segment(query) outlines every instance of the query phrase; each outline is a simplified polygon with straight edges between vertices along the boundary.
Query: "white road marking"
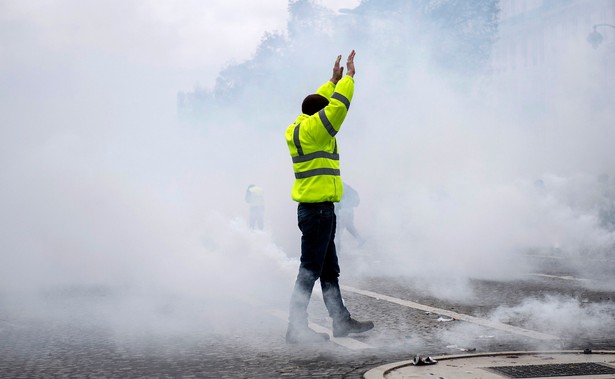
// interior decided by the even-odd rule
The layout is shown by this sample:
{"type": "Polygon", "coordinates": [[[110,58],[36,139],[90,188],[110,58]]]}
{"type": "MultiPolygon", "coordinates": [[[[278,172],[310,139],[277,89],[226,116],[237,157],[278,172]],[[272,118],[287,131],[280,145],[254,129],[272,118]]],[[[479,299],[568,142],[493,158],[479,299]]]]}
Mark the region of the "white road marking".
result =
{"type": "Polygon", "coordinates": [[[555,255],[533,254],[526,254],[525,253],[526,257],[533,258],[549,259],[560,260],[564,260],[568,261],[573,260],[586,262],[590,261],[592,262],[615,263],[615,260],[607,258],[596,258],[577,256],[561,256],[555,255]]]}
{"type": "Polygon", "coordinates": [[[446,310],[425,305],[411,301],[397,298],[369,291],[347,286],[341,286],[342,289],[351,292],[400,305],[457,319],[499,330],[532,338],[542,340],[559,340],[559,337],[544,333],[517,327],[468,315],[446,310]]]}
{"type": "MultiPolygon", "coordinates": [[[[311,322],[307,325],[313,330],[320,333],[327,333],[330,337],[332,342],[352,350],[361,350],[373,348],[371,345],[362,342],[349,337],[332,337],[332,331],[329,329],[317,324],[311,322]]],[[[282,320],[287,321],[288,319],[288,313],[277,309],[270,309],[266,311],[273,316],[282,320]]]]}
{"type": "Polygon", "coordinates": [[[536,276],[548,278],[557,279],[568,280],[577,281],[588,282],[592,279],[578,278],[571,276],[561,276],[553,275],[538,273],[531,273],[527,275],[534,276],[536,276]]]}

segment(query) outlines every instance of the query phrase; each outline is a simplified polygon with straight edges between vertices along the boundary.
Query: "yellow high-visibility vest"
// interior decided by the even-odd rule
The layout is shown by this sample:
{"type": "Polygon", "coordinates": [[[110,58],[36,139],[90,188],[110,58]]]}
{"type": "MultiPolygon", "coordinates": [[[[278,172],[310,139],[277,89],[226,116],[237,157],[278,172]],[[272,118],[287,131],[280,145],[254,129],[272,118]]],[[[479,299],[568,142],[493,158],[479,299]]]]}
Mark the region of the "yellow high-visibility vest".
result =
{"type": "Polygon", "coordinates": [[[338,148],[335,136],[339,131],[348,111],[354,92],[354,81],[353,77],[346,75],[335,85],[330,81],[321,86],[316,93],[325,97],[329,100],[329,104],[323,109],[313,115],[301,114],[286,130],[285,136],[292,160],[295,179],[292,191],[292,199],[298,202],[310,203],[330,201],[339,202],[343,193],[343,185],[341,180],[338,148]]]}

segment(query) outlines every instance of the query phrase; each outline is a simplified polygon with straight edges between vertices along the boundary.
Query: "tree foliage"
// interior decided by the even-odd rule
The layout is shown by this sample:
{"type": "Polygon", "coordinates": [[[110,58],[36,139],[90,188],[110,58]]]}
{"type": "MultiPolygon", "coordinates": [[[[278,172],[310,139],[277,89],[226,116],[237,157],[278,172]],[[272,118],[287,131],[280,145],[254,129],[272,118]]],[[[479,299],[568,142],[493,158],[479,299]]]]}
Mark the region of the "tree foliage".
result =
{"type": "Polygon", "coordinates": [[[230,108],[249,114],[255,122],[274,124],[281,121],[273,114],[266,114],[262,109],[271,109],[270,104],[282,104],[291,96],[300,96],[305,90],[321,84],[313,82],[315,77],[321,77],[328,66],[322,66],[319,57],[336,55],[347,44],[360,51],[362,62],[370,62],[384,72],[396,72],[387,76],[393,84],[403,79],[404,71],[399,64],[419,54],[430,64],[452,75],[477,76],[487,68],[491,49],[497,30],[498,0],[365,0],[353,10],[336,14],[310,0],[289,0],[289,21],[286,33],[269,33],[264,36],[253,57],[245,62],[229,66],[220,72],[213,90],[207,91],[200,89],[178,95],[178,111],[182,117],[203,119],[230,108]]]}

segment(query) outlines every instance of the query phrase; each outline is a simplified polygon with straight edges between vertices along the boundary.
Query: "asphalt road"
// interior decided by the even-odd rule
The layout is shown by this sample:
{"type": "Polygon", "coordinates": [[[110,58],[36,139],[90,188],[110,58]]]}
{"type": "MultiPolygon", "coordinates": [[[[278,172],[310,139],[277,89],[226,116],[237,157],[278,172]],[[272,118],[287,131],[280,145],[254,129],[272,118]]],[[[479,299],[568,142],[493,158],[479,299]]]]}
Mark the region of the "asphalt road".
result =
{"type": "MultiPolygon", "coordinates": [[[[589,279],[577,277],[549,259],[545,259],[544,269],[540,272],[510,281],[473,280],[467,283],[468,296],[435,296],[408,278],[345,278],[343,290],[344,300],[355,318],[375,321],[376,328],[364,334],[313,345],[288,345],[284,342],[286,302],[261,298],[208,299],[201,303],[171,296],[153,303],[135,296],[128,297],[115,290],[97,287],[56,289],[24,301],[5,295],[0,296],[0,377],[5,378],[172,378],[314,378],[360,378],[369,369],[383,364],[410,359],[414,354],[435,355],[522,350],[584,349],[615,350],[615,289],[599,278],[589,279]]],[[[315,328],[326,330],[332,325],[317,293],[310,304],[310,320],[315,328]]]]}

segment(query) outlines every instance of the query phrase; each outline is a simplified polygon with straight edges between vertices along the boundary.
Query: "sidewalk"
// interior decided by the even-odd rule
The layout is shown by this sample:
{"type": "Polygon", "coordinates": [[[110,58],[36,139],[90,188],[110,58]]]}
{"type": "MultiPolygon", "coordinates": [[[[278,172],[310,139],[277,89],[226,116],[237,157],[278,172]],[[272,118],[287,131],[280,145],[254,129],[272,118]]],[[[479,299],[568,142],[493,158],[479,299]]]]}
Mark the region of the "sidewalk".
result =
{"type": "Polygon", "coordinates": [[[377,367],[365,373],[364,379],[395,379],[424,378],[428,377],[446,379],[490,379],[513,378],[555,378],[559,379],[572,378],[615,378],[615,351],[548,351],[542,352],[530,351],[528,352],[509,352],[456,355],[432,357],[438,362],[434,364],[415,366],[412,360],[397,362],[377,367]]]}

